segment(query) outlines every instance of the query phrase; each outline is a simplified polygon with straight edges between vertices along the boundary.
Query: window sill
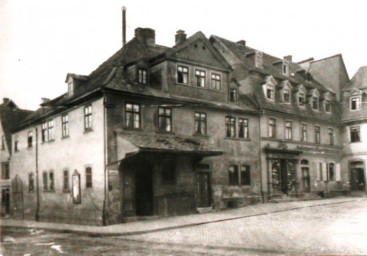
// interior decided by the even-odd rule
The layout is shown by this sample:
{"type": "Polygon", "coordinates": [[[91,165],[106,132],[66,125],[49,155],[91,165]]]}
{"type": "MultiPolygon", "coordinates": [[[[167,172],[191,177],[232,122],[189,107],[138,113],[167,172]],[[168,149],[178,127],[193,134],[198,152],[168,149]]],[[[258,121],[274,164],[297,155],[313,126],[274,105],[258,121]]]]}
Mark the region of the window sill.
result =
{"type": "Polygon", "coordinates": [[[124,127],[124,130],[135,131],[143,131],[143,129],[141,128],[136,128],[124,127]]]}
{"type": "Polygon", "coordinates": [[[167,131],[161,130],[157,130],[156,133],[161,134],[172,134],[170,135],[176,134],[172,131],[167,131]]]}
{"type": "Polygon", "coordinates": [[[250,141],[252,140],[248,138],[244,138],[232,137],[225,137],[224,139],[234,140],[241,141],[250,141]]]}
{"type": "Polygon", "coordinates": [[[33,146],[29,146],[28,145],[27,150],[32,150],[33,146]]]}
{"type": "Polygon", "coordinates": [[[44,193],[55,193],[55,190],[43,190],[44,193]]]}
{"type": "Polygon", "coordinates": [[[194,133],[192,136],[203,138],[209,138],[210,136],[206,134],[204,134],[194,133]]]}
{"type": "Polygon", "coordinates": [[[87,128],[89,129],[84,129],[84,133],[83,131],[84,134],[88,133],[93,132],[93,129],[91,128],[87,128]]]}
{"type": "Polygon", "coordinates": [[[66,136],[64,136],[60,139],[67,139],[71,137],[68,135],[66,136]]]}

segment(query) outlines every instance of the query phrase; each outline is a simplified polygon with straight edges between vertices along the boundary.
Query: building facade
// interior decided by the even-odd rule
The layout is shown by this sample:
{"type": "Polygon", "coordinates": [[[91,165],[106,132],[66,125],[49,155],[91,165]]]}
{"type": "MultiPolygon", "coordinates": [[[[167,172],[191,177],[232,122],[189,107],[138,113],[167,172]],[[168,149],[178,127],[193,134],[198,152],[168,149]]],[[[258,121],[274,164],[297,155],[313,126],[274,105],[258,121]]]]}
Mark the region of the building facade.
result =
{"type": "Polygon", "coordinates": [[[329,194],[343,193],[353,188],[363,189],[360,183],[365,176],[363,143],[347,146],[346,137],[361,120],[350,119],[343,103],[350,93],[364,94],[362,85],[353,78],[350,83],[340,56],[334,56],[321,61],[293,62],[291,56],[280,59],[246,46],[245,41],[234,42],[215,36],[208,39],[201,31],[189,37],[181,30],[177,31],[173,48],[155,44],[155,31],[148,28],[136,28],[135,37],[88,76],[68,74],[66,78],[67,92],[53,100],[44,100],[39,109],[21,120],[12,132],[10,172],[12,198],[9,210],[14,218],[20,218],[71,223],[104,225],[125,222],[148,216],[166,216],[188,214],[214,209],[243,206],[268,200],[298,198],[313,198],[329,194]],[[327,66],[329,77],[318,71],[327,66]]]}

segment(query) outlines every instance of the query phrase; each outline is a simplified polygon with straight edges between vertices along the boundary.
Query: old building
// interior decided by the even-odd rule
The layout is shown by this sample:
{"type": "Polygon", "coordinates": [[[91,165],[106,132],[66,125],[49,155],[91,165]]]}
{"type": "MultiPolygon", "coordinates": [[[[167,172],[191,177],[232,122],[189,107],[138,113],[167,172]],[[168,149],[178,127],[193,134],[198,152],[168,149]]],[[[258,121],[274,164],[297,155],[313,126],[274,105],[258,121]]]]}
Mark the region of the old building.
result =
{"type": "MultiPolygon", "coordinates": [[[[0,179],[1,195],[1,216],[5,216],[9,215],[10,211],[10,164],[12,148],[11,132],[15,125],[22,120],[31,113],[31,111],[20,109],[17,106],[14,102],[7,98],[4,98],[2,104],[0,104],[0,136],[1,140],[0,151],[1,175],[0,179]]],[[[19,146],[16,143],[15,146],[19,146]]]]}

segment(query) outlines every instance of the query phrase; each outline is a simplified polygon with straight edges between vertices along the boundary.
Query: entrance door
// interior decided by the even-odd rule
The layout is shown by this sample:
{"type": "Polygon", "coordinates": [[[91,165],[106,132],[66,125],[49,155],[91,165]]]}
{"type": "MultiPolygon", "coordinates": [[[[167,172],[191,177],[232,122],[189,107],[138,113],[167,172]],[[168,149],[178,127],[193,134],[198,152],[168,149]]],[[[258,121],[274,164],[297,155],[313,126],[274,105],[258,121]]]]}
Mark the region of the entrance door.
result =
{"type": "Polygon", "coordinates": [[[309,168],[307,167],[302,167],[302,175],[303,187],[303,191],[306,192],[310,192],[310,181],[309,168]]]}
{"type": "Polygon", "coordinates": [[[197,207],[210,207],[211,203],[210,188],[210,177],[209,173],[203,172],[197,172],[197,207]]]}
{"type": "Polygon", "coordinates": [[[365,190],[365,181],[364,168],[351,168],[351,189],[354,190],[365,190]]]}
{"type": "Polygon", "coordinates": [[[282,159],[280,162],[281,162],[280,168],[281,170],[281,191],[286,194],[288,193],[288,174],[287,165],[287,161],[282,159]]]}
{"type": "Polygon", "coordinates": [[[9,188],[4,188],[6,189],[2,189],[2,200],[1,209],[2,209],[1,213],[7,215],[10,213],[10,195],[9,188]]]}
{"type": "Polygon", "coordinates": [[[140,171],[135,174],[135,191],[136,197],[135,201],[136,207],[136,215],[139,216],[148,216],[153,215],[153,191],[152,172],[150,171],[140,171]]]}

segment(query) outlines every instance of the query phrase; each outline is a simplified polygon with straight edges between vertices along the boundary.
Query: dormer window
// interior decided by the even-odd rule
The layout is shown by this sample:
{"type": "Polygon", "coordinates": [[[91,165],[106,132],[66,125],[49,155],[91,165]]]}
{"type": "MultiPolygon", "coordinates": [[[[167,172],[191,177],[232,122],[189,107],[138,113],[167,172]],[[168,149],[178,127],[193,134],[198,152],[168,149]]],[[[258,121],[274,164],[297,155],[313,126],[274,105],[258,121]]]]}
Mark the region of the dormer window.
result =
{"type": "Polygon", "coordinates": [[[361,96],[354,96],[350,98],[350,110],[360,110],[361,108],[361,96]]]}
{"type": "Polygon", "coordinates": [[[311,75],[308,71],[306,74],[306,79],[307,81],[311,81],[311,75]]]}
{"type": "Polygon", "coordinates": [[[288,75],[289,71],[289,67],[287,63],[283,63],[282,69],[283,75],[288,75]]]}
{"type": "Polygon", "coordinates": [[[317,110],[319,109],[319,101],[318,97],[314,96],[312,98],[312,109],[317,110]]]}
{"type": "Polygon", "coordinates": [[[298,95],[298,104],[300,107],[304,107],[305,105],[305,93],[301,92],[299,92],[298,95]]]}
{"type": "Polygon", "coordinates": [[[325,100],[325,112],[330,113],[331,113],[331,101],[329,100],[325,100]]]}
{"type": "Polygon", "coordinates": [[[272,85],[267,85],[266,88],[266,98],[273,100],[274,100],[274,86],[272,85]]]}
{"type": "Polygon", "coordinates": [[[231,88],[230,91],[229,95],[230,97],[230,101],[233,102],[237,102],[238,100],[238,92],[236,88],[231,88]]]}
{"type": "Polygon", "coordinates": [[[284,103],[290,103],[290,90],[287,88],[286,87],[283,91],[283,99],[284,103]]]}
{"type": "Polygon", "coordinates": [[[138,71],[138,83],[141,84],[146,85],[147,83],[147,70],[145,69],[139,68],[138,71]]]}

